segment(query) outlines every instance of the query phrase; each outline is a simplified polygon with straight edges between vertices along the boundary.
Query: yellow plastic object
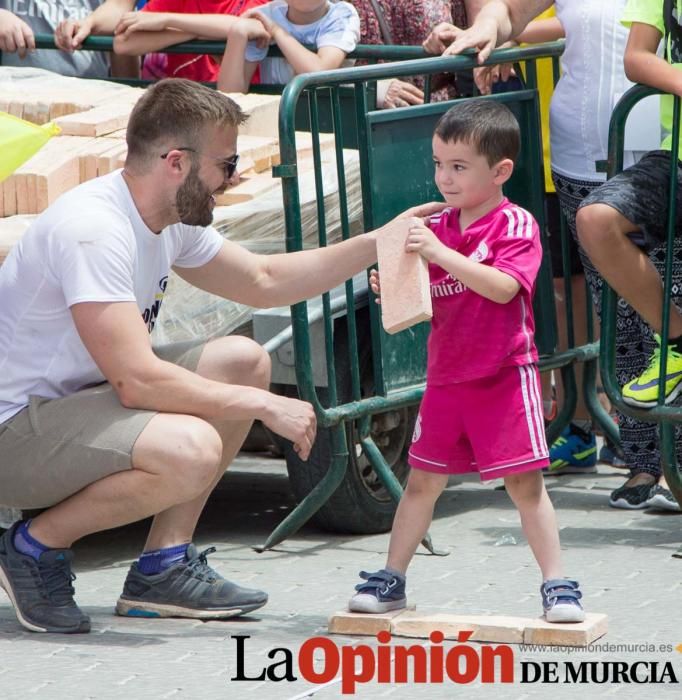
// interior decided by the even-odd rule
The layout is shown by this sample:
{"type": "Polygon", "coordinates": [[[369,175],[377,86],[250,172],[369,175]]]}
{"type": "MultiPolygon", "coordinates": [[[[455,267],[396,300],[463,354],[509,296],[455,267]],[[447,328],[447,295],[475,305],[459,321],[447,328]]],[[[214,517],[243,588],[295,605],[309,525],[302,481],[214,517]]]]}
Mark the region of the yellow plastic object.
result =
{"type": "Polygon", "coordinates": [[[43,147],[51,137],[60,133],[59,127],[52,123],[45,124],[39,126],[4,112],[0,112],[0,183],[43,147]]]}

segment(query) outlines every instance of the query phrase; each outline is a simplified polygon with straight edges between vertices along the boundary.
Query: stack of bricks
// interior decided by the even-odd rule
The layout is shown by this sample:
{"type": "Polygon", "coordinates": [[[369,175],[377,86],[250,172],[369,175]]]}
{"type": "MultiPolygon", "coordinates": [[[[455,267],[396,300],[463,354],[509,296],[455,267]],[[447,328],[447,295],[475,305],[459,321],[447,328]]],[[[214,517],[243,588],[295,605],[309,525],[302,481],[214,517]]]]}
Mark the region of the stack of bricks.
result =
{"type": "MultiPolygon", "coordinates": [[[[55,123],[62,129],[60,135],[52,138],[40,151],[0,184],[0,265],[4,256],[2,252],[15,242],[18,222],[7,217],[39,214],[65,192],[82,183],[123,167],[127,152],[125,133],[130,113],[144,90],[103,81],[67,78],[40,70],[0,67],[0,110],[36,124],[55,123]]],[[[271,168],[279,163],[278,125],[279,97],[270,95],[230,95],[249,117],[239,130],[240,182],[218,198],[218,204],[227,205],[247,202],[273,192],[282,182],[272,176],[271,168]]],[[[296,133],[299,173],[313,171],[312,140],[310,134],[296,133]]],[[[321,134],[320,149],[326,158],[335,144],[333,135],[321,134]]]]}

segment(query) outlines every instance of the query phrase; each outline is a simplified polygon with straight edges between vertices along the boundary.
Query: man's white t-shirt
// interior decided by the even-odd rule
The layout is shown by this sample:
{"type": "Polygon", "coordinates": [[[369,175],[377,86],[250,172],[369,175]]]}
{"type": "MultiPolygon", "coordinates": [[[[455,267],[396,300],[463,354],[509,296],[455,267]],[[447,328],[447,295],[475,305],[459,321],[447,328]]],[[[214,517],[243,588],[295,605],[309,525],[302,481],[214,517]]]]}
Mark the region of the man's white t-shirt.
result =
{"type": "Polygon", "coordinates": [[[106,380],[80,339],[69,308],[79,302],[136,302],[150,333],[158,315],[171,266],[193,268],[208,263],[222,247],[223,239],[215,229],[175,224],[156,234],[147,227],[140,216],[120,171],[88,182],[64,194],[34,222],[0,268],[0,424],[28,405],[31,394],[56,399],[106,380]]]}
{"type": "MultiPolygon", "coordinates": [[[[360,38],[360,20],[356,9],[349,2],[330,2],[328,12],[317,21],[306,25],[293,24],[287,17],[288,6],[285,0],[275,0],[255,9],[282,27],[301,44],[313,46],[317,49],[325,47],[336,47],[348,54],[354,50],[360,38]]],[[[294,76],[294,69],[283,57],[266,57],[268,47],[258,48],[255,41],[249,41],[245,54],[246,62],[260,62],[260,80],[262,84],[287,84],[294,76]]]]}

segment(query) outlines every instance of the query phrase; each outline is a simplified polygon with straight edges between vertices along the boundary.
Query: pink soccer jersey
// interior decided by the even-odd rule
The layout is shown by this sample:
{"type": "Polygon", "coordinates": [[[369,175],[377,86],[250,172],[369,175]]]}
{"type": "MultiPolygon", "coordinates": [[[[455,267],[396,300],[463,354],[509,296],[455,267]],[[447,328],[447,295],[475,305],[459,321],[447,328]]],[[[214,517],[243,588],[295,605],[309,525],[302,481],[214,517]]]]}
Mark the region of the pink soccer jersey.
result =
{"type": "Polygon", "coordinates": [[[530,213],[505,198],[497,207],[462,231],[459,225],[459,209],[448,208],[431,219],[430,226],[441,241],[468,258],[493,267],[514,277],[520,283],[520,290],[508,304],[499,304],[472,291],[437,265],[430,263],[429,269],[433,310],[433,321],[428,343],[427,383],[433,385],[457,383],[496,374],[502,367],[532,364],[538,360],[534,339],[534,324],[532,301],[536,277],[542,257],[542,249],[538,225],[530,213]]]}

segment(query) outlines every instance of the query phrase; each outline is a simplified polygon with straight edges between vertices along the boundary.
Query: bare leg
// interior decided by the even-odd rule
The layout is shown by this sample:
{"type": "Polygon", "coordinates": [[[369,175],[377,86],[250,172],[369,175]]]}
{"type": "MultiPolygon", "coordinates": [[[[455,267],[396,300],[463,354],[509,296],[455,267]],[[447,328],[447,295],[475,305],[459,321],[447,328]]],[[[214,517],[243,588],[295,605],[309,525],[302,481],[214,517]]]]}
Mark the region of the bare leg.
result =
{"type": "MultiPolygon", "coordinates": [[[[252,421],[227,421],[213,424],[222,441],[222,459],[210,484],[197,498],[177,505],[157,515],[154,519],[144,549],[149,551],[191,541],[196,524],[208,498],[240,449],[252,425],[252,421]]],[[[247,338],[235,336],[214,341],[206,346],[198,364],[197,373],[206,378],[227,383],[255,386],[265,389],[269,387],[271,366],[269,356],[259,345],[247,338]]]]}
{"type": "MultiPolygon", "coordinates": [[[[576,219],[578,235],[580,243],[597,270],[613,289],[634,308],[653,330],[660,333],[661,329],[663,302],[663,292],[661,279],[657,271],[645,253],[630,241],[627,234],[636,230],[636,226],[616,210],[606,204],[593,204],[579,210],[576,219]]],[[[682,336],[682,317],[676,307],[670,303],[670,337],[682,336]]]]}
{"type": "Polygon", "coordinates": [[[539,470],[510,475],[504,479],[506,489],[520,514],[523,531],[542,573],[543,580],[562,578],[563,574],[560,559],[560,544],[555,512],[545,488],[542,474],[539,470]]]}
{"type": "MultiPolygon", "coordinates": [[[[92,484],[36,517],[31,524],[31,534],[49,547],[69,547],[73,542],[90,533],[109,529],[157,514],[148,541],[148,548],[157,548],[190,541],[199,515],[208,496],[236,452],[248,429],[246,422],[226,423],[214,426],[193,416],[158,413],[149,423],[135,443],[132,456],[133,468],[113,474],[92,484]]],[[[247,338],[233,337],[207,344],[197,370],[212,373],[211,378],[243,384],[251,381],[262,387],[269,381],[269,358],[260,347],[247,338]]]]}
{"type": "Polygon", "coordinates": [[[448,476],[413,469],[410,473],[407,486],[398,507],[392,529],[386,566],[396,570],[404,575],[419,544],[427,532],[433,517],[433,511],[435,503],[447,484],[448,476]]]}

